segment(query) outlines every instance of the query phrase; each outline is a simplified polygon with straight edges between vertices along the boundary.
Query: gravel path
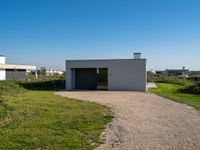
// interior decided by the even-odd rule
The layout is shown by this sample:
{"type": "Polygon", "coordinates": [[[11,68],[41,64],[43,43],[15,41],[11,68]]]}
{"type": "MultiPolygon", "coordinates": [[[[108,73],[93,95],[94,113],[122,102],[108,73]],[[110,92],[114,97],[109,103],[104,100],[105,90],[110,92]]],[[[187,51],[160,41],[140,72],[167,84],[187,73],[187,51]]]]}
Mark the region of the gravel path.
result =
{"type": "Polygon", "coordinates": [[[112,108],[115,114],[115,118],[112,122],[107,128],[105,132],[102,136],[106,139],[106,143],[97,148],[99,150],[200,150],[200,112],[196,110],[192,107],[169,100],[155,95],[156,94],[137,92],[125,92],[103,91],[75,91],[71,92],[61,92],[55,93],[59,95],[77,99],[90,101],[97,102],[101,104],[106,105],[112,108]]]}

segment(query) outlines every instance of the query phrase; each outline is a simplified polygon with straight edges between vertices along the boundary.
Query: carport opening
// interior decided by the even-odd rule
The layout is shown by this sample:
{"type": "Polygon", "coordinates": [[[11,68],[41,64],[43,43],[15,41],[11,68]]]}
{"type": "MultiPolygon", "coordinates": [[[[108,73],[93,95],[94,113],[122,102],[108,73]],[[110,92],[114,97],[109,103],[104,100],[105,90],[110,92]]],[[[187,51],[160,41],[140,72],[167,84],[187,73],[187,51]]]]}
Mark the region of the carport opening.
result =
{"type": "Polygon", "coordinates": [[[108,88],[108,69],[106,68],[76,68],[75,71],[75,89],[92,90],[107,90],[108,88]]]}

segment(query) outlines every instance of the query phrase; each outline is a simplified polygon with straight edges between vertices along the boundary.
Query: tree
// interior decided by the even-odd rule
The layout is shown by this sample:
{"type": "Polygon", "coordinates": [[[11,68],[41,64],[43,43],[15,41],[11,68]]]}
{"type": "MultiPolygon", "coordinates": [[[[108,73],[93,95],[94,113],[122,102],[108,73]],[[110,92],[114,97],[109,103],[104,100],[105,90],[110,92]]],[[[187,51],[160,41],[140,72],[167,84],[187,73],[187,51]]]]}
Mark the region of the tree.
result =
{"type": "Polygon", "coordinates": [[[45,67],[41,67],[40,72],[42,75],[46,75],[46,73],[47,69],[45,67]]]}

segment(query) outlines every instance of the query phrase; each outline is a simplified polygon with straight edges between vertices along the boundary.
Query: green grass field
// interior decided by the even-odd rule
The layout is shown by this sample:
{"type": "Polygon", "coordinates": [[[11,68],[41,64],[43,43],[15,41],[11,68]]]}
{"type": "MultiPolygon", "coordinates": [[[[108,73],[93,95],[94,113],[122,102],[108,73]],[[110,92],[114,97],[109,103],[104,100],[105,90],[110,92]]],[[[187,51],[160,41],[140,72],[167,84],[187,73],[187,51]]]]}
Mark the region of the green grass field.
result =
{"type": "Polygon", "coordinates": [[[156,84],[158,88],[153,88],[149,89],[149,91],[157,94],[157,95],[165,97],[173,100],[179,102],[187,104],[192,106],[199,110],[200,110],[200,95],[190,94],[182,93],[178,91],[182,86],[182,85],[175,84],[169,83],[156,83],[156,84]]]}
{"type": "MultiPolygon", "coordinates": [[[[36,90],[28,90],[24,89],[20,90],[22,88],[18,86],[17,94],[13,92],[1,95],[0,108],[0,149],[69,149],[76,149],[87,150],[94,149],[103,142],[100,138],[100,136],[105,127],[112,119],[112,113],[110,108],[105,107],[95,103],[88,102],[84,102],[66,98],[53,95],[54,91],[36,90]]],[[[9,88],[8,84],[4,83],[8,90],[9,88]]]]}

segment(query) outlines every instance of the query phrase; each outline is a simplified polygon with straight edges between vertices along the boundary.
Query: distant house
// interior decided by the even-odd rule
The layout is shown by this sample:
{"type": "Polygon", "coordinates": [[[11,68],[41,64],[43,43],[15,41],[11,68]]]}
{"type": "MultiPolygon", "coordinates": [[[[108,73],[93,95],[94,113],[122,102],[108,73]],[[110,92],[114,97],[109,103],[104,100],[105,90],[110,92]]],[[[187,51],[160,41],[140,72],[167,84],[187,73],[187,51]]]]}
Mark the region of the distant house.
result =
{"type": "MultiPolygon", "coordinates": [[[[52,69],[48,69],[50,70],[46,70],[44,73],[44,75],[41,70],[37,70],[37,74],[40,75],[52,76],[53,75],[63,75],[66,73],[63,71],[59,71],[52,69]]],[[[35,71],[32,71],[32,74],[35,74],[36,69],[35,71]]]]}
{"type": "Polygon", "coordinates": [[[50,69],[46,71],[46,75],[48,76],[51,75],[63,75],[65,73],[63,71],[59,71],[52,69],[50,69]]]}
{"type": "MultiPolygon", "coordinates": [[[[0,80],[22,80],[26,79],[26,77],[29,71],[34,70],[36,70],[36,66],[28,65],[22,65],[10,64],[6,64],[6,57],[2,55],[0,55],[0,80]]],[[[35,75],[37,76],[37,71],[35,75]]]]}
{"type": "Polygon", "coordinates": [[[164,70],[155,71],[155,74],[159,75],[174,76],[182,76],[186,77],[189,76],[190,72],[189,69],[185,69],[185,67],[181,68],[183,69],[167,69],[163,71],[164,70]]]}
{"type": "Polygon", "coordinates": [[[184,77],[188,76],[189,72],[189,69],[185,69],[185,67],[181,68],[183,69],[167,69],[165,70],[165,74],[168,76],[186,76],[184,77]]]}

